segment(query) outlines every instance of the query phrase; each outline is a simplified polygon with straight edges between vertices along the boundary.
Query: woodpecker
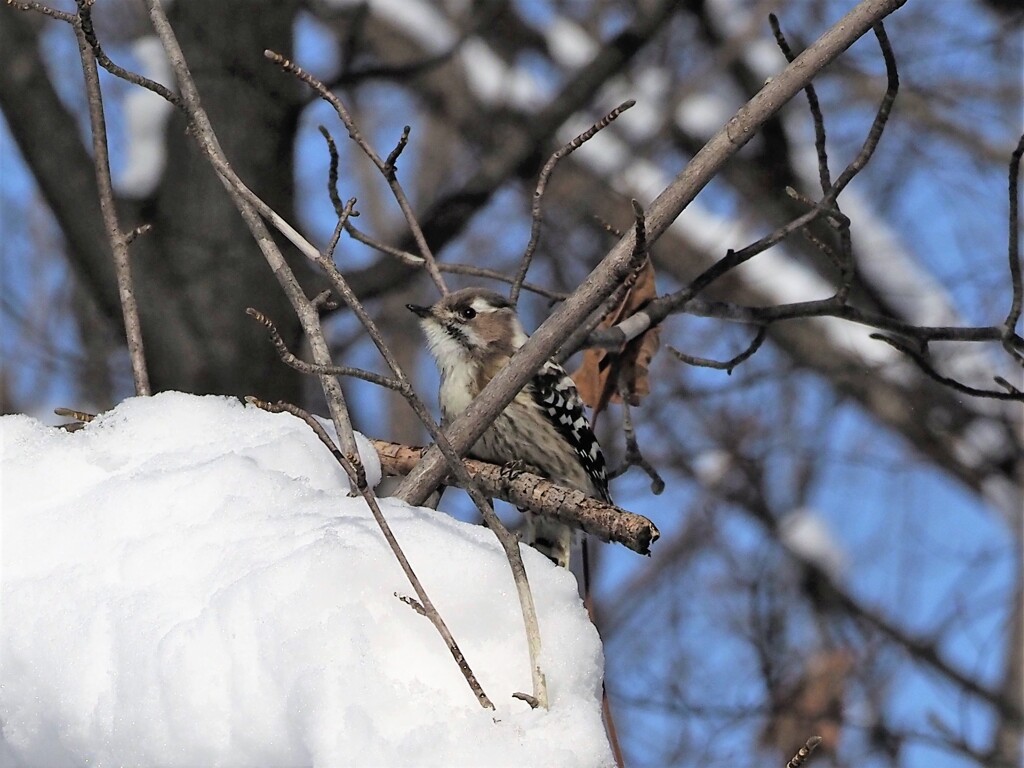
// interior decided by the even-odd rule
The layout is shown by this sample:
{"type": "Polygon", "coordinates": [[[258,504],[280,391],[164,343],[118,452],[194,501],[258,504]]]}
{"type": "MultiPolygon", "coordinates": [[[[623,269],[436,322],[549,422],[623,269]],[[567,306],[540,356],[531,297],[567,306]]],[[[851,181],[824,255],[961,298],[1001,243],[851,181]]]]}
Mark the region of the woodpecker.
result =
{"type": "MultiPolygon", "coordinates": [[[[549,359],[472,447],[468,456],[495,464],[514,464],[555,483],[610,502],[604,457],[588,420],[574,382],[559,364],[549,359]]],[[[441,373],[439,397],[443,427],[462,413],[527,340],[514,306],[500,294],[483,288],[466,288],[447,295],[431,306],[407,305],[419,318],[431,352],[441,373]]],[[[526,511],[525,541],[559,565],[569,567],[574,529],[552,519],[526,511]]]]}

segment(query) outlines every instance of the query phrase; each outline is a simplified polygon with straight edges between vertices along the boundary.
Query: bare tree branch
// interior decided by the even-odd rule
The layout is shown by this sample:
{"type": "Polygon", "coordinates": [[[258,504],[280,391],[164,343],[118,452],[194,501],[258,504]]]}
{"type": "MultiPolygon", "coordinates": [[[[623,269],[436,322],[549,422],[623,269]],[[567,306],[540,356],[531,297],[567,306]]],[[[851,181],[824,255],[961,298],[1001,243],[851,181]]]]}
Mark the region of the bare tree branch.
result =
{"type": "Polygon", "coordinates": [[[463,466],[459,456],[447,441],[424,404],[417,396],[408,378],[377,327],[333,261],[321,254],[318,261],[337,293],[357,317],[397,380],[400,392],[432,436],[447,465],[458,479],[503,547],[512,573],[523,614],[530,658],[534,691],[533,696],[544,709],[548,704],[546,681],[540,666],[541,640],[538,618],[525,567],[522,562],[518,539],[502,523],[463,466]]]}
{"type": "MultiPolygon", "coordinates": [[[[181,92],[181,103],[200,148],[218,173],[224,186],[241,213],[263,255],[299,317],[317,365],[331,366],[331,354],[319,322],[319,312],[307,298],[284,257],[260,218],[259,210],[264,209],[283,233],[292,232],[299,242],[306,243],[293,228],[254,195],[231,169],[225,157],[202,104],[186,62],[159,0],[145,0],[153,25],[169,59],[181,92]]],[[[358,457],[344,395],[336,379],[330,376],[320,376],[321,381],[342,450],[347,454],[358,457]]]]}
{"type": "Polygon", "coordinates": [[[670,346],[669,350],[679,360],[693,366],[704,367],[727,371],[730,375],[735,367],[751,357],[762,345],[767,335],[767,326],[762,325],[758,329],[757,333],[747,348],[729,360],[723,361],[718,361],[686,354],[670,346]]]}
{"type": "MultiPolygon", "coordinates": [[[[622,465],[609,473],[609,478],[614,478],[622,475],[632,466],[637,466],[647,474],[651,481],[651,494],[660,495],[665,490],[665,482],[657,470],[643,455],[637,440],[628,398],[623,397],[622,402],[622,421],[626,447],[622,465]]],[[[624,387],[620,387],[620,391],[625,391],[624,387]]]]}
{"type": "Polygon", "coordinates": [[[1019,213],[1019,182],[1021,158],[1024,153],[1024,135],[1022,135],[1011,157],[1009,172],[1009,267],[1012,287],[1012,302],[1004,324],[1003,344],[1006,350],[1024,365],[1024,352],[1020,338],[1016,333],[1016,326],[1021,314],[1024,303],[1024,285],[1022,279],[1020,248],[1019,213]]]}
{"type": "Polygon", "coordinates": [[[56,9],[34,0],[7,0],[7,4],[17,9],[25,11],[35,11],[51,18],[66,22],[73,25],[78,24],[78,19],[76,15],[56,9]]]}
{"type": "Polygon", "coordinates": [[[811,754],[818,746],[823,739],[819,736],[811,736],[807,741],[787,764],[786,768],[800,768],[806,764],[811,754]]]}
{"type": "MultiPolygon", "coordinates": [[[[878,21],[904,4],[907,0],[864,0],[806,50],[776,78],[766,84],[697,154],[669,187],[663,191],[648,209],[648,242],[655,242],[726,161],[754,136],[759,126],[809,82],[818,71],[839,55],[878,21]]],[[[471,405],[446,431],[452,446],[460,453],[468,451],[490,423],[574,328],[583,323],[586,318],[631,270],[629,262],[634,251],[634,233],[619,242],[570,298],[544,322],[508,365],[492,380],[471,405]]],[[[399,489],[399,495],[411,503],[422,502],[438,484],[444,472],[444,462],[439,452],[429,451],[419,469],[408,476],[399,489]]]]}
{"type": "Polygon", "coordinates": [[[447,287],[443,277],[437,267],[435,259],[397,176],[395,162],[408,140],[409,126],[405,128],[395,150],[383,161],[362,135],[344,104],[318,79],[305,72],[300,66],[273,51],[267,50],[265,56],[286,71],[294,75],[304,82],[333,107],[348,131],[350,137],[377,168],[386,180],[404,216],[410,231],[413,235],[423,259],[426,270],[441,293],[447,293],[447,287]]]}
{"type": "MultiPolygon", "coordinates": [[[[314,359],[320,365],[331,365],[329,349],[320,327],[318,310],[308,299],[260,217],[260,206],[268,212],[277,227],[286,234],[290,231],[301,243],[306,241],[247,188],[230,168],[204,109],[180,47],[159,0],[145,0],[151,20],[175,73],[182,99],[194,136],[204,154],[217,171],[225,187],[232,198],[295,311],[309,340],[314,359]]],[[[351,422],[341,387],[335,378],[324,375],[320,379],[343,452],[358,457],[351,422]]],[[[312,248],[317,259],[320,253],[312,248]]]]}
{"type": "MultiPolygon", "coordinates": [[[[541,638],[536,610],[525,567],[522,562],[518,540],[503,524],[462,466],[458,455],[448,444],[424,405],[415,394],[397,359],[385,342],[377,327],[328,253],[316,253],[315,260],[324,272],[337,293],[355,314],[395,376],[401,393],[431,434],[452,471],[463,481],[466,490],[504,549],[514,580],[523,614],[530,658],[533,684],[533,698],[545,709],[548,704],[546,680],[540,666],[541,638]]],[[[356,126],[342,104],[319,80],[273,52],[267,51],[267,56],[298,77],[332,104],[349,131],[350,135],[374,161],[388,180],[412,228],[419,233],[417,240],[422,240],[422,234],[411,210],[404,201],[404,193],[394,176],[393,167],[382,164],[362,138],[356,126]]],[[[339,234],[354,203],[354,198],[343,209],[335,235],[339,234]]],[[[434,262],[428,250],[423,250],[424,258],[428,266],[434,262]]],[[[405,143],[401,142],[391,156],[391,161],[397,157],[405,143]]],[[[443,280],[438,287],[445,292],[443,280]]],[[[435,265],[432,275],[438,272],[435,265]]]]}
{"type": "Polygon", "coordinates": [[[76,0],[77,14],[64,13],[35,2],[9,2],[17,9],[35,11],[70,24],[76,36],[85,83],[92,138],[93,159],[101,214],[112,252],[119,297],[136,394],[147,397],[151,392],[128,251],[129,238],[120,228],[111,180],[105,116],[97,66],[97,51],[99,47],[92,28],[91,9],[92,3],[85,0],[76,0]]]}
{"type": "MultiPolygon", "coordinates": [[[[356,312],[399,380],[408,383],[368,316],[331,260],[308,244],[296,231],[253,194],[234,174],[220,150],[208,119],[203,111],[180,50],[158,0],[147,0],[151,17],[178,78],[184,105],[197,131],[200,145],[219,173],[292,303],[309,338],[318,365],[331,365],[330,358],[320,326],[317,309],[305,296],[259,218],[257,211],[268,217],[280,231],[324,269],[338,293],[356,312]]],[[[515,578],[526,625],[535,697],[543,706],[547,706],[546,684],[539,665],[540,649],[539,623],[516,539],[504,526],[469,481],[469,492],[503,545],[515,578]]],[[[353,432],[341,388],[332,376],[320,376],[344,453],[358,458],[353,432]]],[[[436,428],[425,409],[410,392],[409,402],[415,404],[429,428],[436,428]]],[[[402,205],[405,196],[391,173],[392,190],[402,205]]],[[[324,88],[316,79],[297,69],[297,74],[314,87],[324,88]]],[[[344,122],[347,115],[341,102],[328,95],[344,122]]],[[[406,204],[403,208],[418,231],[418,226],[406,204]]],[[[347,125],[351,131],[356,129],[349,118],[347,125]]]]}
{"type": "MultiPolygon", "coordinates": [[[[832,186],[829,170],[824,120],[814,83],[808,83],[804,90],[812,117],[815,134],[815,147],[818,163],[819,181],[822,194],[826,195],[832,186]]],[[[790,63],[796,58],[781,28],[778,18],[775,13],[769,13],[769,22],[779,48],[790,63]]]]}
{"type": "Polygon", "coordinates": [[[997,382],[1004,383],[1010,391],[988,390],[976,388],[942,375],[937,372],[927,359],[926,355],[900,339],[876,333],[871,334],[871,338],[884,342],[909,357],[921,371],[934,380],[956,391],[972,396],[999,400],[1024,401],[1024,393],[1011,385],[1000,377],[996,377],[997,382]]]}
{"type": "Polygon", "coordinates": [[[541,224],[543,219],[542,202],[549,178],[558,162],[573,152],[610,124],[624,112],[635,105],[635,100],[627,100],[608,113],[599,121],[554,152],[542,168],[534,192],[531,211],[531,231],[529,240],[509,292],[509,300],[515,305],[518,301],[519,295],[539,240],[541,224]]]}
{"type": "MultiPolygon", "coordinates": [[[[668,26],[668,20],[681,9],[677,0],[659,0],[654,6],[609,40],[591,61],[574,72],[547,106],[522,124],[507,122],[501,126],[511,137],[481,157],[478,171],[457,190],[436,200],[421,217],[429,241],[438,249],[457,234],[474,213],[486,205],[496,191],[510,178],[526,178],[537,172],[533,159],[540,149],[573,114],[587,105],[612,76],[621,72],[648,42],[668,26]]],[[[378,262],[349,276],[350,282],[365,301],[406,282],[412,273],[409,266],[378,262]]]]}
{"type": "Polygon", "coordinates": [[[265,327],[272,343],[284,363],[305,374],[345,376],[361,379],[392,390],[400,392],[404,392],[404,386],[399,380],[364,370],[347,366],[335,365],[319,365],[308,363],[298,358],[288,349],[273,322],[262,313],[251,307],[246,312],[265,327]]]}
{"type": "Polygon", "coordinates": [[[81,0],[77,0],[78,15],[72,25],[76,35],[84,75],[93,141],[93,161],[95,165],[101,213],[112,249],[120,301],[136,394],[147,397],[151,392],[128,249],[128,239],[119,224],[110,172],[105,119],[96,59],[90,37],[95,40],[91,20],[91,3],[81,0]]]}
{"type": "MultiPolygon", "coordinates": [[[[860,152],[818,202],[806,213],[739,251],[730,250],[725,257],[705,270],[683,289],[653,302],[641,313],[600,334],[601,346],[616,346],[628,340],[652,325],[656,325],[670,314],[683,310],[689,302],[722,276],[781,241],[792,233],[807,226],[824,214],[836,220],[838,230],[848,232],[849,220],[836,208],[836,199],[841,192],[869,161],[880,139],[897,93],[899,82],[895,59],[881,21],[872,25],[885,60],[888,78],[887,88],[860,152]]],[[[845,307],[845,298],[850,286],[847,281],[852,280],[852,269],[843,269],[844,282],[834,298],[835,307],[845,307]]],[[[826,163],[820,172],[823,179],[828,177],[827,158],[822,148],[818,150],[819,163],[826,163]]],[[[790,67],[786,70],[791,72],[795,60],[790,57],[790,67]]],[[[819,139],[823,142],[823,131],[819,139]]]]}
{"type": "MultiPolygon", "coordinates": [[[[606,542],[618,543],[637,553],[650,555],[650,546],[661,536],[658,528],[648,519],[582,493],[559,486],[537,475],[475,460],[463,459],[463,463],[472,479],[487,496],[498,498],[522,508],[552,517],[576,529],[582,530],[606,542]]],[[[378,440],[370,440],[380,457],[386,474],[405,475],[413,469],[422,456],[424,449],[378,440]]],[[[449,476],[444,482],[461,486],[462,480],[449,476]]]]}

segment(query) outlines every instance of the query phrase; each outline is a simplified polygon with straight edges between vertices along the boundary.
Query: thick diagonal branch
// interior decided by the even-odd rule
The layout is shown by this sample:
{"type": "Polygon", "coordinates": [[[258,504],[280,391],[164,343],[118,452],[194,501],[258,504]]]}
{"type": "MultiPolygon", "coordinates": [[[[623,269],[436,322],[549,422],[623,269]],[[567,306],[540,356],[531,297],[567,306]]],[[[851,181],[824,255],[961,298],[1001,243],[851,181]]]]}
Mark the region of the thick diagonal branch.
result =
{"type": "MultiPolygon", "coordinates": [[[[860,3],[800,55],[778,76],[770,81],[715,134],[668,187],[657,198],[648,209],[647,236],[649,244],[655,242],[728,160],[753,137],[761,125],[810,82],[814,75],[836,58],[880,20],[905,4],[906,0],[865,0],[860,3]]],[[[446,433],[455,450],[464,455],[540,366],[551,356],[572,330],[584,322],[587,317],[630,271],[630,261],[634,251],[634,236],[632,232],[619,241],[580,287],[537,331],[503,370],[485,388],[463,415],[450,426],[446,433]]],[[[432,449],[425,456],[420,466],[405,479],[398,491],[398,496],[413,504],[422,503],[445,475],[445,462],[439,450],[432,449]]]]}

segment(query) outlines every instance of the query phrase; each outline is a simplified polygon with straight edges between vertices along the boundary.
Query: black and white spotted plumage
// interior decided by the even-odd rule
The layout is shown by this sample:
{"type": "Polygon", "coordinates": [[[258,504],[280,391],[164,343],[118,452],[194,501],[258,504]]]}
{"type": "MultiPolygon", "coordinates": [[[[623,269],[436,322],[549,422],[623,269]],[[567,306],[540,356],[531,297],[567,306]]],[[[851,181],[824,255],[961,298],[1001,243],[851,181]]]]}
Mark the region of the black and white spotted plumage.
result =
{"type": "Polygon", "coordinates": [[[528,390],[550,421],[573,449],[583,469],[589,477],[594,491],[591,495],[606,501],[610,501],[604,456],[585,411],[585,407],[573,381],[564,368],[550,359],[528,384],[528,390]]]}
{"type": "MultiPolygon", "coordinates": [[[[610,500],[603,454],[589,423],[575,384],[561,366],[549,360],[488,428],[469,452],[471,457],[498,464],[514,464],[558,484],[606,501],[610,500]]],[[[431,307],[409,306],[420,318],[428,343],[441,371],[440,400],[443,424],[451,421],[464,410],[528,339],[512,305],[498,293],[472,287],[447,295],[431,307]]],[[[567,567],[574,537],[572,529],[558,521],[528,512],[524,540],[559,564],[567,567]]]]}

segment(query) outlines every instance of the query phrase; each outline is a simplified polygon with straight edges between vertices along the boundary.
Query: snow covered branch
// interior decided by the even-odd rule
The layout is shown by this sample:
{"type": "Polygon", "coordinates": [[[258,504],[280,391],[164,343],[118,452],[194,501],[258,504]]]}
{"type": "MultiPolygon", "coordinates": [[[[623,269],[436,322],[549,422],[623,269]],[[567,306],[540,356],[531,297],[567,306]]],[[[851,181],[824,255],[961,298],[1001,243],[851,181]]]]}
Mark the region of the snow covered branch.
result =
{"type": "Polygon", "coordinates": [[[443,618],[437,610],[416,574],[381,510],[374,492],[368,485],[365,473],[357,455],[347,456],[337,449],[330,437],[319,423],[309,413],[298,407],[284,403],[272,404],[253,398],[247,398],[250,403],[270,412],[287,412],[303,420],[317,435],[349,477],[352,487],[364,500],[396,559],[417,595],[418,602],[414,607],[431,621],[440,634],[471,689],[482,707],[493,710],[494,705],[483,689],[443,618]]]}

